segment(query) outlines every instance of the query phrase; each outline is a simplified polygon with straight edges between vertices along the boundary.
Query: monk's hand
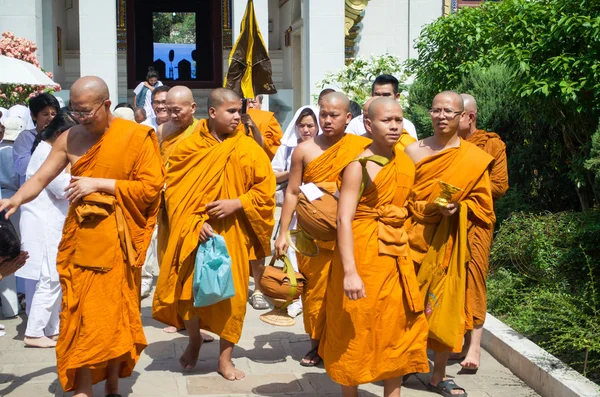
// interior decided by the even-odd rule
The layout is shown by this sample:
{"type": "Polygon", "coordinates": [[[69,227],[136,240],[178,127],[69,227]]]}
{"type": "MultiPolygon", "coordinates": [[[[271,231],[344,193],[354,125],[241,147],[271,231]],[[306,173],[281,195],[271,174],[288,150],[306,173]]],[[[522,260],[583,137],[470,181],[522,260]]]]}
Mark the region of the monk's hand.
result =
{"type": "Polygon", "coordinates": [[[207,241],[212,237],[214,236],[214,231],[209,223],[205,222],[202,226],[201,228],[199,240],[201,244],[207,241]]]}
{"type": "Polygon", "coordinates": [[[458,209],[458,205],[455,203],[450,203],[445,207],[440,207],[440,213],[444,216],[451,216],[455,214],[456,213],[458,209]]]}
{"type": "Polygon", "coordinates": [[[0,259],[0,279],[1,279],[13,273],[24,265],[29,257],[29,253],[25,251],[21,251],[15,258],[11,259],[3,259],[5,260],[0,259]]]}
{"type": "Polygon", "coordinates": [[[348,299],[353,300],[357,300],[362,298],[366,298],[366,293],[363,282],[358,273],[354,272],[352,273],[348,273],[344,275],[344,292],[348,299]]]}
{"type": "Polygon", "coordinates": [[[70,202],[76,202],[86,196],[99,190],[97,182],[97,178],[81,177],[73,176],[71,182],[65,190],[67,192],[66,197],[70,202]]]}
{"type": "Polygon", "coordinates": [[[287,251],[289,247],[289,245],[286,238],[284,233],[280,233],[280,234],[275,243],[276,257],[278,258],[287,253],[287,251]]]}
{"type": "Polygon", "coordinates": [[[6,210],[5,220],[6,219],[7,219],[16,212],[19,207],[21,204],[18,199],[14,196],[9,199],[4,199],[0,200],[0,212],[6,210]]]}
{"type": "Polygon", "coordinates": [[[222,219],[242,209],[242,205],[240,199],[225,199],[215,201],[206,205],[207,212],[210,217],[214,219],[222,219]]]}
{"type": "Polygon", "coordinates": [[[241,123],[245,125],[252,129],[257,128],[254,122],[249,114],[245,113],[241,115],[241,123]]]}

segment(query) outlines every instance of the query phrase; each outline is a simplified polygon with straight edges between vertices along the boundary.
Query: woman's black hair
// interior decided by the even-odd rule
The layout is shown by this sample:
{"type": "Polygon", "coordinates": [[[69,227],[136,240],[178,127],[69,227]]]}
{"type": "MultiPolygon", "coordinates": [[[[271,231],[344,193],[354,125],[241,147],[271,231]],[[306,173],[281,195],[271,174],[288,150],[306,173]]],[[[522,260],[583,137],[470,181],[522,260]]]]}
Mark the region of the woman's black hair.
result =
{"type": "Polygon", "coordinates": [[[128,108],[132,110],[133,112],[134,108],[131,104],[130,104],[126,102],[122,102],[118,104],[117,104],[114,109],[123,108],[128,108]]]}
{"type": "Polygon", "coordinates": [[[44,109],[49,106],[54,107],[57,112],[60,108],[60,105],[57,99],[52,95],[48,93],[42,93],[34,97],[29,100],[29,108],[31,112],[35,117],[44,109]]]}
{"type": "Polygon", "coordinates": [[[15,229],[12,224],[9,220],[5,219],[5,211],[0,211],[0,257],[2,257],[10,259],[14,259],[20,252],[20,240],[18,235],[15,229]]]}
{"type": "Polygon", "coordinates": [[[149,68],[148,66],[148,72],[146,77],[146,81],[148,81],[152,78],[156,78],[159,79],[159,74],[157,70],[150,66],[149,68]]]}
{"type": "Polygon", "coordinates": [[[50,139],[59,135],[73,126],[79,124],[77,120],[70,115],[66,108],[62,108],[44,130],[37,134],[32,146],[31,153],[33,153],[41,141],[45,141],[50,139]]]}
{"type": "Polygon", "coordinates": [[[301,121],[301,120],[307,116],[311,116],[312,117],[316,127],[317,125],[318,127],[318,122],[317,117],[311,108],[304,108],[306,109],[302,110],[295,123],[297,126],[301,121]]]}

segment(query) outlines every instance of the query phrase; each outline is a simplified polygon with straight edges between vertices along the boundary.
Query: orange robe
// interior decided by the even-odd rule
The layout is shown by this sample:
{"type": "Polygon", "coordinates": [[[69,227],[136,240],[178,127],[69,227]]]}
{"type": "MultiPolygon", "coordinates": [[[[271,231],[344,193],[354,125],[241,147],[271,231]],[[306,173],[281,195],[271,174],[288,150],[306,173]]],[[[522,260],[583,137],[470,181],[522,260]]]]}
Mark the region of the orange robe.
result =
{"type": "Polygon", "coordinates": [[[62,308],[60,316],[60,333],[56,348],[58,376],[65,391],[73,391],[76,369],[86,367],[91,369],[93,384],[106,379],[106,367],[110,360],[122,361],[120,377],[130,376],[142,351],[147,345],[142,327],[140,308],[140,292],[141,270],[154,228],[165,176],[155,134],[149,127],[115,117],[107,132],[72,166],[72,175],[90,177],[116,179],[115,196],[102,193],[92,193],[75,205],[71,205],[65,223],[57,260],[57,266],[62,289],[62,308]]]}
{"type": "MultiPolygon", "coordinates": [[[[486,282],[489,266],[489,258],[493,235],[493,228],[484,228],[479,225],[474,225],[470,228],[468,237],[471,255],[467,275],[467,306],[471,309],[472,326],[479,326],[484,324],[487,308],[487,299],[486,282]]],[[[494,157],[490,172],[492,198],[496,200],[503,196],[509,188],[506,152],[506,145],[496,133],[478,130],[466,140],[472,143],[494,157]]]]}
{"type": "Polygon", "coordinates": [[[274,203],[275,179],[269,159],[253,139],[237,132],[220,143],[209,133],[207,120],[199,120],[198,132],[180,142],[172,154],[166,180],[165,201],[170,227],[170,237],[160,268],[153,305],[153,317],[166,324],[176,326],[181,319],[188,320],[198,315],[202,329],[206,329],[233,343],[237,343],[241,335],[247,303],[249,278],[248,256],[251,249],[260,259],[271,254],[270,239],[274,223],[274,203]],[[207,220],[215,232],[224,237],[232,263],[232,271],[236,296],[210,306],[197,308],[193,306],[193,294],[192,287],[195,259],[201,227],[207,220]],[[205,205],[216,200],[237,199],[241,201],[243,209],[221,220],[209,220],[205,205]]]}
{"type": "Polygon", "coordinates": [[[394,158],[378,172],[371,185],[367,187],[359,201],[352,226],[356,269],[364,284],[367,297],[355,301],[349,300],[344,293],[344,270],[337,246],[327,286],[326,313],[326,325],[319,349],[328,375],[337,383],[348,386],[352,386],[400,377],[408,373],[429,372],[426,350],[427,346],[428,325],[423,310],[423,303],[413,265],[409,255],[408,238],[403,226],[408,214],[405,203],[411,192],[415,169],[412,160],[397,145],[394,158]]]}
{"type": "MultiPolygon", "coordinates": [[[[263,148],[271,161],[273,159],[281,143],[280,141],[283,136],[283,132],[279,123],[275,117],[273,112],[266,111],[253,108],[249,108],[247,112],[250,116],[262,135],[263,139],[263,148]]],[[[243,124],[240,124],[239,131],[245,134],[245,128],[243,124]]],[[[252,134],[252,130],[249,130],[249,134],[252,134]]]]}
{"type": "Polygon", "coordinates": [[[491,228],[495,220],[488,168],[494,159],[471,143],[462,140],[458,148],[451,148],[426,158],[416,164],[415,183],[413,187],[414,197],[409,206],[412,215],[407,221],[405,226],[408,233],[412,259],[417,269],[430,327],[429,347],[437,351],[460,350],[462,345],[462,337],[468,326],[468,308],[465,301],[467,263],[469,259],[467,237],[468,225],[478,224],[487,229],[491,228]],[[440,195],[439,180],[463,189],[452,196],[451,200],[459,203],[460,207],[456,214],[450,217],[443,217],[433,200],[440,195]]]}
{"type": "MultiPolygon", "coordinates": [[[[298,255],[298,262],[299,270],[305,277],[307,281],[302,295],[304,327],[312,339],[320,339],[325,325],[325,307],[324,302],[330,266],[333,259],[333,254],[335,246],[335,241],[319,242],[319,254],[314,258],[298,255]]],[[[318,157],[305,166],[303,173],[302,183],[314,183],[322,186],[335,185],[342,170],[371,144],[371,139],[350,134],[346,134],[342,139],[328,149],[318,157]]]]}
{"type": "Polygon", "coordinates": [[[409,145],[417,141],[416,140],[416,139],[409,134],[405,129],[404,130],[403,128],[402,133],[395,146],[398,148],[402,148],[400,149],[403,150],[409,145]]]}

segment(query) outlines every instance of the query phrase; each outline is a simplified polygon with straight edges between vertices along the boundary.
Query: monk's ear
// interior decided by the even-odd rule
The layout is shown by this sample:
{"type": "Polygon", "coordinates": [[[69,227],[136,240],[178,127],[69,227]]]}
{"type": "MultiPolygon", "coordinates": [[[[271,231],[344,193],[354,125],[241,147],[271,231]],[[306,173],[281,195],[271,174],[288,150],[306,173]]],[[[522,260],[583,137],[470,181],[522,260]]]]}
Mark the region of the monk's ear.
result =
{"type": "Polygon", "coordinates": [[[366,131],[370,134],[372,135],[372,123],[370,119],[366,118],[365,120],[364,118],[365,127],[366,131]]]}
{"type": "Polygon", "coordinates": [[[352,118],[352,113],[348,112],[346,116],[346,125],[349,124],[353,117],[352,118]]]}
{"type": "Polygon", "coordinates": [[[208,112],[209,118],[214,119],[216,118],[216,109],[214,107],[210,107],[208,110],[208,112]]]}
{"type": "Polygon", "coordinates": [[[191,107],[192,113],[195,113],[196,107],[197,109],[197,104],[194,102],[192,102],[191,107]]]}

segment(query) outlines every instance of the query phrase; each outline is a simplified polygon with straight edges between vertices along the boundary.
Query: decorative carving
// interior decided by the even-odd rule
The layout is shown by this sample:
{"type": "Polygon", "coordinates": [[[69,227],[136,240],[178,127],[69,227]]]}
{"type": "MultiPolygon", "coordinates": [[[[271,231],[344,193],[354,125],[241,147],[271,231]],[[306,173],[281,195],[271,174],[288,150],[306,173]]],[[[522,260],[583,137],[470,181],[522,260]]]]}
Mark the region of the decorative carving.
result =
{"type": "Polygon", "coordinates": [[[126,0],[116,0],[117,2],[117,51],[127,51],[127,44],[126,21],[126,0]]]}
{"type": "Polygon", "coordinates": [[[355,44],[356,46],[356,40],[359,34],[360,28],[359,24],[363,17],[362,13],[370,0],[345,0],[345,58],[347,66],[355,59],[356,51],[355,44]]]}

